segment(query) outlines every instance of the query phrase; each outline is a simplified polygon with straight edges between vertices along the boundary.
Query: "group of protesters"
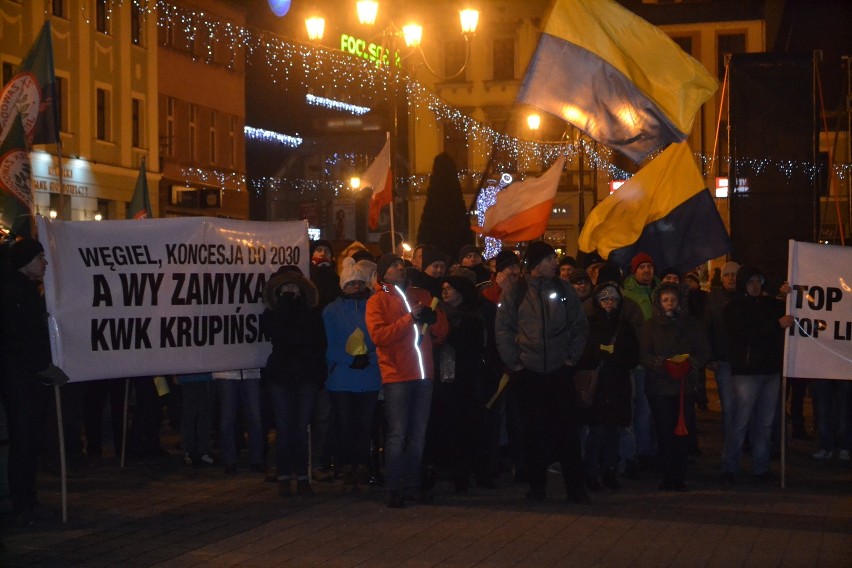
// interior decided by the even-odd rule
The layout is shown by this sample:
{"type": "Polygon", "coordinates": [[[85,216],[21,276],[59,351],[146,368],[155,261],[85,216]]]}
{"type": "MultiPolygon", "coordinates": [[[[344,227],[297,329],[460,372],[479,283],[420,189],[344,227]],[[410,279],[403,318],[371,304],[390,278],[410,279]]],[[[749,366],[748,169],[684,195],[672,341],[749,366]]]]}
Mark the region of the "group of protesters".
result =
{"type": "MultiPolygon", "coordinates": [[[[724,441],[719,482],[738,483],[744,444],[750,444],[752,480],[763,484],[770,479],[770,456],[777,438],[783,334],[794,322],[782,300],[786,285],[777,294],[767,290],[764,273],[729,261],[708,294],[698,273],[657,267],[649,254],[636,253],[628,270],[591,256],[581,265],[543,241],[529,242],[523,251],[502,250],[486,262],[479,247],[466,244],[452,257],[431,244],[419,244],[404,261],[400,235],[385,234],[378,258],[357,241],[335,255],[331,241],[311,241],[310,272],[283,265],[265,282],[261,327],[273,346],[265,367],[176,376],[179,386],[181,447],[187,467],[222,465],[226,474],[237,474],[242,443],[248,446],[249,468],[276,484],[281,497],[313,495],[312,482],[340,479],[347,491],[357,492],[371,485],[385,487],[389,508],[430,502],[438,479],[450,481],[458,493],[467,493],[472,485],[493,491],[502,472],[511,471],[516,481],[529,484],[528,500],[546,499],[548,471],[561,472],[569,502],[589,503],[589,491],[618,490],[622,477],[637,477],[641,468],[660,472],[660,491],[685,491],[688,455],[700,452],[696,431],[696,406],[706,408],[706,371],[715,376],[722,408],[724,441]],[[267,433],[274,426],[274,471],[267,462],[267,433]],[[211,449],[217,400],[219,456],[211,449]]],[[[64,383],[61,371],[51,365],[45,307],[38,289],[47,264],[40,243],[25,238],[11,247],[3,280],[2,393],[10,428],[9,481],[14,509],[24,524],[32,522],[42,417],[31,401],[45,399],[53,385],[64,383]]],[[[116,454],[121,453],[121,388],[118,380],[84,383],[63,403],[80,405],[65,428],[72,454],[100,457],[103,407],[110,399],[116,454]]],[[[161,452],[159,437],[166,380],[134,379],[134,408],[128,450],[139,455],[161,452]]],[[[819,412],[844,422],[824,429],[841,436],[813,457],[849,459],[849,390],[843,384],[843,412],[819,412]]]]}

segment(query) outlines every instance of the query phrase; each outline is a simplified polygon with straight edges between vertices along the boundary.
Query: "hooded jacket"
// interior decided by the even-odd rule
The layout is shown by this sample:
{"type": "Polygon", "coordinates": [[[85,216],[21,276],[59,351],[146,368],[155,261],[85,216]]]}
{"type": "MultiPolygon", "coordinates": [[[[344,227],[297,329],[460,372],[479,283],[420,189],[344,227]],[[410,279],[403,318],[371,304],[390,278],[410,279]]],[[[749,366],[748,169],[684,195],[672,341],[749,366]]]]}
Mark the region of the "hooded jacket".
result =
{"type": "Polygon", "coordinates": [[[747,295],[746,284],[754,275],[764,278],[762,273],[750,266],[742,266],[737,273],[737,296],[724,307],[724,319],[728,342],[732,375],[780,374],[783,363],[783,355],[784,331],[778,320],[785,315],[785,306],[780,300],[762,293],[757,297],[747,295]]]}
{"type": "Polygon", "coordinates": [[[365,320],[367,297],[359,298],[341,295],[323,310],[323,317],[328,344],[326,356],[329,367],[329,376],[325,386],[328,391],[362,392],[378,391],[381,386],[381,378],[378,365],[375,345],[369,336],[365,320]],[[353,354],[347,353],[346,345],[349,338],[356,329],[360,329],[364,335],[364,344],[369,364],[363,369],[352,368],[353,354]]]}
{"type": "Polygon", "coordinates": [[[322,385],[326,377],[325,355],[327,342],[321,313],[318,308],[318,293],[316,287],[300,273],[295,271],[277,272],[266,284],[263,291],[263,298],[266,309],[261,317],[261,329],[271,338],[272,348],[262,377],[280,383],[315,383],[322,385]],[[297,284],[301,293],[294,299],[280,289],[287,283],[297,284]]]}
{"type": "Polygon", "coordinates": [[[698,384],[698,370],[705,366],[710,356],[710,349],[703,329],[699,322],[688,313],[684,290],[681,286],[674,284],[661,284],[652,293],[653,316],[646,322],[640,335],[640,362],[647,370],[645,382],[645,391],[648,396],[677,396],[680,391],[680,381],[670,377],[665,368],[665,360],[679,354],[688,354],[691,368],[685,380],[686,393],[692,393],[698,384]],[[662,293],[673,292],[678,296],[678,307],[670,317],[662,309],[660,300],[662,293]]]}

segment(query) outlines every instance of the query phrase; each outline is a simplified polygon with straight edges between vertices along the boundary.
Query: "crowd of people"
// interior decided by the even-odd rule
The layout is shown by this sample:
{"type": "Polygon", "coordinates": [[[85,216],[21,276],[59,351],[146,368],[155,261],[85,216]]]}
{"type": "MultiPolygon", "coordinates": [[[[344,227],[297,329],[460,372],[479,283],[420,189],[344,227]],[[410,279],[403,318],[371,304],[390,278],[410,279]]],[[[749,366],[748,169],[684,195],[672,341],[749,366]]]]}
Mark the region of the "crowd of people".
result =
{"type": "MultiPolygon", "coordinates": [[[[686,491],[688,456],[701,452],[696,434],[696,407],[707,408],[707,374],[715,378],[721,404],[724,441],[719,481],[725,485],[739,482],[744,445],[750,447],[750,476],[758,484],[771,480],[770,456],[779,443],[779,398],[784,334],[796,321],[785,313],[786,284],[778,291],[767,290],[765,275],[755,268],[728,261],[705,292],[699,273],[657,267],[652,256],[639,252],[627,271],[591,256],[582,266],[543,241],[530,242],[522,254],[504,249],[486,263],[478,247],[467,244],[452,258],[431,244],[420,244],[405,261],[387,234],[379,258],[357,241],[335,256],[331,241],[312,241],[310,272],[283,265],[265,283],[261,326],[273,348],[264,368],[178,375],[172,379],[136,377],[127,453],[142,457],[161,454],[160,433],[166,391],[180,393],[180,408],[169,405],[169,419],[179,426],[184,463],[193,467],[221,465],[227,475],[239,472],[241,447],[247,446],[249,468],[276,484],[281,497],[313,495],[312,482],[340,478],[348,492],[383,485],[390,508],[430,502],[437,479],[449,480],[460,494],[475,486],[492,491],[500,474],[510,469],[516,481],[529,484],[528,500],[546,499],[548,471],[560,471],[569,502],[589,503],[589,491],[618,490],[622,477],[635,477],[641,469],[658,471],[661,491],[686,491]],[[267,461],[269,431],[274,428],[274,470],[267,461]],[[213,453],[213,431],[218,439],[218,455],[213,453]]],[[[47,266],[40,243],[24,238],[8,248],[2,291],[2,392],[10,441],[8,475],[14,510],[24,525],[34,522],[35,482],[47,406],[54,387],[67,379],[51,362],[44,301],[39,288],[47,266]]],[[[123,379],[70,384],[64,387],[65,436],[70,458],[97,460],[103,454],[102,431],[105,405],[111,406],[114,450],[122,454],[123,379]]],[[[852,443],[849,381],[814,381],[820,448],[813,458],[849,460],[852,443]]],[[[792,380],[793,437],[809,439],[801,416],[806,383],[792,380]]]]}

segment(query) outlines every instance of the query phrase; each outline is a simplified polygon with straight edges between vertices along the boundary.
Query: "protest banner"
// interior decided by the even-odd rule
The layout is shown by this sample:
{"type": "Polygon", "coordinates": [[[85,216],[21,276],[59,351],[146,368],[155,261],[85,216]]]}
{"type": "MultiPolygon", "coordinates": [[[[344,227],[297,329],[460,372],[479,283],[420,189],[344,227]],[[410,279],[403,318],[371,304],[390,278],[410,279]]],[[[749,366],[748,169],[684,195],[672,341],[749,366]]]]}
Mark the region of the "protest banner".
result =
{"type": "Polygon", "coordinates": [[[787,299],[787,312],[795,317],[796,323],[788,331],[785,344],[784,376],[797,378],[851,380],[852,376],[852,287],[852,273],[852,249],[846,247],[798,242],[791,240],[789,245],[788,278],[792,290],[787,299]]]}
{"type": "Polygon", "coordinates": [[[253,368],[264,366],[271,347],[260,327],[260,315],[263,311],[262,292],[267,279],[282,265],[292,264],[308,274],[309,252],[306,222],[257,222],[202,217],[105,221],[49,221],[38,217],[39,235],[49,264],[44,282],[54,364],[64,369],[73,382],[111,378],[253,368]]]}

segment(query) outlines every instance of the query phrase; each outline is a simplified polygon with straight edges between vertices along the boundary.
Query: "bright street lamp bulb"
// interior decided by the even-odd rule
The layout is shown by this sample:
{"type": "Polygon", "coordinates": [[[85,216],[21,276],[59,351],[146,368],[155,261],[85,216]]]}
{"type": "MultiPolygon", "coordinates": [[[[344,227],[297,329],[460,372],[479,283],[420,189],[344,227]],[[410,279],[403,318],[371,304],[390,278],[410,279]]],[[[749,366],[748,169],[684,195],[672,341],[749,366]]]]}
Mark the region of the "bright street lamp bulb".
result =
{"type": "Polygon", "coordinates": [[[358,176],[354,176],[350,178],[350,185],[351,189],[356,190],[360,188],[361,184],[361,180],[358,176]]]}
{"type": "Polygon", "coordinates": [[[412,250],[411,246],[407,243],[406,242],[402,242],[401,245],[402,247],[405,252],[409,252],[412,250]]]}
{"type": "Polygon", "coordinates": [[[94,216],[94,220],[97,221],[101,221],[102,219],[102,214],[99,212],[97,212],[94,216]]]}
{"type": "Polygon", "coordinates": [[[409,23],[402,28],[404,40],[407,47],[417,47],[421,45],[423,28],[419,24],[413,23],[409,23]]]}
{"type": "Polygon", "coordinates": [[[325,22],[324,18],[315,16],[315,17],[306,18],[305,22],[308,36],[311,41],[318,41],[323,39],[325,22]]]}
{"type": "Polygon", "coordinates": [[[459,11],[462,34],[465,35],[471,35],[475,33],[478,23],[479,11],[474,9],[465,9],[459,11]]]}
{"type": "Polygon", "coordinates": [[[56,219],[58,214],[56,210],[52,209],[49,212],[49,216],[51,220],[56,219]]]}
{"type": "Polygon", "coordinates": [[[531,130],[535,131],[539,129],[541,124],[541,116],[537,114],[531,114],[527,116],[527,122],[528,126],[531,130]]]}
{"type": "Polygon", "coordinates": [[[378,7],[378,2],[374,0],[359,0],[357,3],[357,10],[359,22],[363,25],[372,25],[376,22],[378,7]]]}

